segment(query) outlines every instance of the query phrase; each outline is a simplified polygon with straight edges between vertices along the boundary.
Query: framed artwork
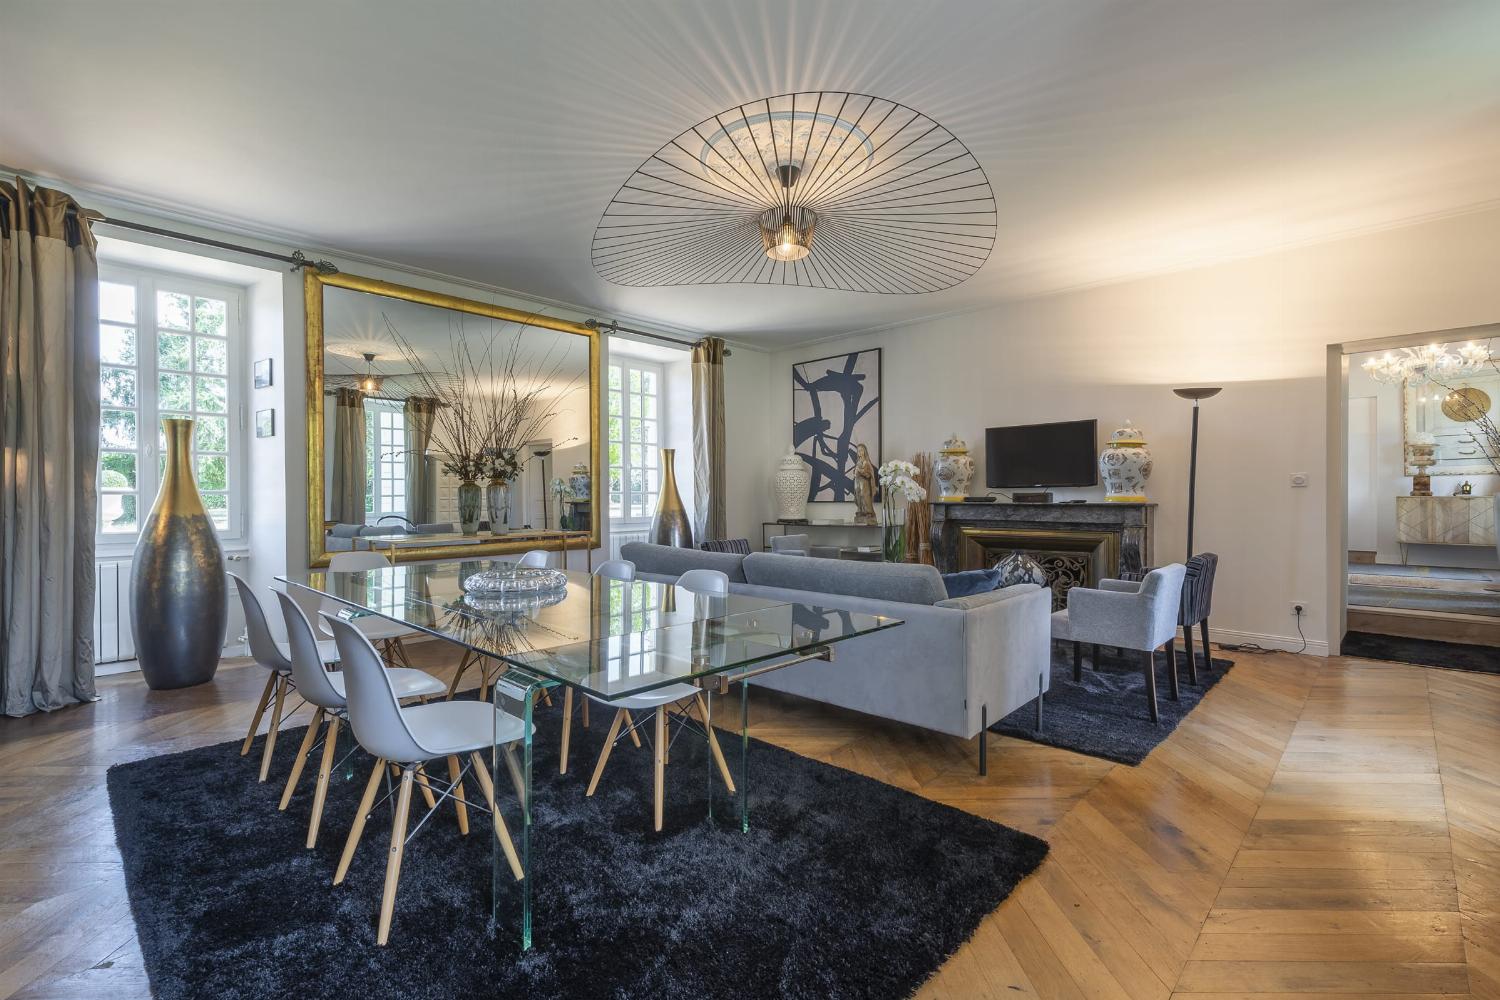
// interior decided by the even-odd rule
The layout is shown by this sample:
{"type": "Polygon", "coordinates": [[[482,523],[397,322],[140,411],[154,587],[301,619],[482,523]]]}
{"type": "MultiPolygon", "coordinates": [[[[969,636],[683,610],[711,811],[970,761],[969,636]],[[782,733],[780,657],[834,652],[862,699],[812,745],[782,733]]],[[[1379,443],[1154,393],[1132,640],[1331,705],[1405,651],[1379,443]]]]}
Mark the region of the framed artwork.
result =
{"type": "Polygon", "coordinates": [[[275,436],[275,409],[266,409],[256,411],[255,419],[256,438],[269,438],[275,436]]]}
{"type": "Polygon", "coordinates": [[[866,445],[872,461],[878,466],[881,460],[881,349],[876,348],[797,363],[792,366],[793,446],[809,465],[811,472],[808,498],[809,502],[846,502],[854,500],[852,475],[858,444],[866,445]]]}
{"type": "Polygon", "coordinates": [[[256,361],[253,366],[254,388],[258,389],[273,386],[273,359],[267,358],[256,361]]]}

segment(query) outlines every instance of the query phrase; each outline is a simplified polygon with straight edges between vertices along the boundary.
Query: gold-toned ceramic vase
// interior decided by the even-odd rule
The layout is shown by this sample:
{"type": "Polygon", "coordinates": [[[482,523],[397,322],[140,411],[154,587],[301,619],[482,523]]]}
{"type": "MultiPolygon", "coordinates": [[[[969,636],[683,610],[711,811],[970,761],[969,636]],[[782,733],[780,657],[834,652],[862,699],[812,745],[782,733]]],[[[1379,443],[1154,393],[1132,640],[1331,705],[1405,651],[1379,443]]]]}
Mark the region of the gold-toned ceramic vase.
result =
{"type": "Polygon", "coordinates": [[[223,645],[227,621],[227,585],[223,555],[214,526],[203,506],[194,479],[191,454],[192,419],[166,418],[162,422],[168,448],[161,488],[137,542],[132,565],[132,623],[137,656],[146,683],[153,689],[179,688],[208,682],[215,674],[223,645]]]}
{"type": "Polygon", "coordinates": [[[675,449],[663,448],[662,453],[661,487],[658,504],[651,525],[651,540],[657,544],[688,548],[693,548],[692,528],[677,488],[674,471],[675,449]]]}

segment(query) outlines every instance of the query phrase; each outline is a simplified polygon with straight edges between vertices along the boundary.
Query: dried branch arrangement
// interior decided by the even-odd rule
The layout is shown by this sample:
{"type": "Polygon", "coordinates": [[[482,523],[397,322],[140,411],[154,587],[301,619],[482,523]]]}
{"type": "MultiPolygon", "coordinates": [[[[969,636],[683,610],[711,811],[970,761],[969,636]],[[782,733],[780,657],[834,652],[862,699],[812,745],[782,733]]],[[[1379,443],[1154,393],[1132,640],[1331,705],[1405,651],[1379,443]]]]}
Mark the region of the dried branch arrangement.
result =
{"type": "MultiPolygon", "coordinates": [[[[909,504],[906,513],[906,529],[905,538],[907,553],[905,561],[930,565],[934,563],[930,542],[931,510],[930,504],[926,500],[909,504]]],[[[926,490],[928,497],[932,496],[933,479],[931,454],[925,451],[916,453],[912,460],[919,473],[912,478],[926,490]]]]}
{"type": "Polygon", "coordinates": [[[421,394],[436,400],[432,432],[433,449],[447,456],[443,470],[465,481],[493,478],[509,481],[519,472],[518,452],[527,442],[539,438],[553,419],[563,412],[566,398],[583,387],[583,375],[575,375],[563,382],[566,352],[558,350],[566,334],[557,333],[544,352],[522,347],[522,333],[530,327],[522,323],[508,336],[492,321],[484,332],[470,331],[461,315],[449,337],[452,368],[431,365],[383,313],[382,317],[411,373],[401,377],[416,382],[421,394]]]}

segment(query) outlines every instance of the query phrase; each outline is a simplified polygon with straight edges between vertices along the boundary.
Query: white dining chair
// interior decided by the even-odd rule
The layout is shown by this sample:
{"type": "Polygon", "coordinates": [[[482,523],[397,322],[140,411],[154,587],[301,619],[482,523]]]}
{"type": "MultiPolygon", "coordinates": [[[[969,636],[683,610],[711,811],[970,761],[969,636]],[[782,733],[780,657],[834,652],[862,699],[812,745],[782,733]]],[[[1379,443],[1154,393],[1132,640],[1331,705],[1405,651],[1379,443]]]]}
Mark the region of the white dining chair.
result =
{"type": "MultiPolygon", "coordinates": [[[[387,944],[405,846],[413,784],[418,782],[435,793],[435,799],[454,802],[461,834],[468,834],[468,804],[462,781],[471,771],[477,776],[486,805],[473,807],[492,814],[494,833],[518,882],[525,874],[501,812],[497,809],[495,788],[483,758],[492,746],[501,745],[518,797],[526,795],[513,745],[526,731],[522,720],[481,701],[441,701],[403,708],[378,654],[366,636],[346,620],[322,615],[340,648],[350,726],[361,748],[376,758],[332,883],[343,883],[388,768],[400,773],[397,797],[377,934],[377,944],[387,944]],[[426,774],[423,764],[446,757],[450,780],[446,784],[426,774]]],[[[435,801],[415,829],[419,830],[440,804],[435,801]]]]}
{"type": "MultiPolygon", "coordinates": [[[[247,756],[267,707],[272,708],[272,715],[264,744],[258,781],[263,783],[267,780],[270,765],[284,712],[286,696],[298,688],[293,677],[288,643],[276,641],[269,628],[262,606],[247,581],[233,573],[227,573],[234,583],[244,612],[247,637],[252,659],[270,673],[257,704],[240,755],[247,756]]],[[[316,654],[321,663],[332,663],[338,660],[336,645],[329,640],[317,645],[316,654]]]]}
{"type": "MultiPolygon", "coordinates": [[[[291,673],[298,691],[315,709],[314,717],[308,726],[278,807],[282,811],[287,809],[299,782],[309,755],[316,750],[318,739],[322,739],[322,751],[306,845],[310,849],[314,847],[319,830],[341,725],[346,715],[347,704],[344,674],[325,670],[319,654],[320,643],[301,607],[288,594],[277,592],[289,640],[291,673]]],[[[443,693],[443,684],[439,679],[421,670],[401,667],[387,667],[386,671],[393,691],[399,699],[427,697],[443,693]]],[[[432,805],[431,792],[424,784],[424,792],[432,805]]]]}
{"type": "MultiPolygon", "coordinates": [[[[624,731],[639,745],[638,724],[631,720],[630,711],[654,711],[652,744],[654,772],[654,829],[659,832],[663,826],[665,768],[669,746],[668,723],[674,721],[686,729],[693,720],[692,712],[696,707],[702,734],[706,738],[716,765],[728,790],[733,794],[735,786],[710,721],[710,715],[703,691],[691,683],[677,683],[612,701],[589,696],[616,711],[586,792],[589,797],[594,794],[613,748],[624,737],[621,732],[622,726],[629,727],[624,731]],[[674,708],[678,715],[669,718],[674,708]]],[[[682,574],[675,584],[676,590],[696,595],[721,596],[728,594],[728,577],[721,571],[695,568],[682,574]]]]}
{"type": "Polygon", "coordinates": [[[518,561],[518,566],[529,568],[550,568],[551,562],[551,553],[545,550],[533,549],[524,553],[518,561]]]}
{"type": "Polygon", "coordinates": [[[626,582],[634,581],[636,568],[633,562],[622,559],[612,559],[601,562],[593,571],[593,576],[601,578],[626,582]]]}
{"type": "MultiPolygon", "coordinates": [[[[419,634],[418,630],[371,613],[354,619],[355,626],[379,647],[387,664],[394,666],[399,658],[400,664],[408,668],[412,667],[403,643],[404,638],[419,634]]],[[[385,554],[371,550],[358,550],[332,553],[328,573],[335,574],[365,572],[387,568],[394,564],[385,554]]],[[[347,606],[326,598],[320,611],[324,614],[336,614],[347,606]]],[[[332,635],[323,629],[324,635],[332,635]]]]}
{"type": "MultiPolygon", "coordinates": [[[[559,774],[566,774],[569,762],[574,696],[574,689],[570,686],[563,691],[563,713],[559,761],[559,774]]],[[[600,563],[593,571],[594,578],[624,582],[633,582],[635,577],[635,563],[622,559],[612,559],[600,563]]],[[[589,728],[589,699],[583,698],[580,707],[581,721],[584,728],[589,728]]],[[[631,727],[630,732],[636,746],[640,745],[639,735],[631,727]]]]}

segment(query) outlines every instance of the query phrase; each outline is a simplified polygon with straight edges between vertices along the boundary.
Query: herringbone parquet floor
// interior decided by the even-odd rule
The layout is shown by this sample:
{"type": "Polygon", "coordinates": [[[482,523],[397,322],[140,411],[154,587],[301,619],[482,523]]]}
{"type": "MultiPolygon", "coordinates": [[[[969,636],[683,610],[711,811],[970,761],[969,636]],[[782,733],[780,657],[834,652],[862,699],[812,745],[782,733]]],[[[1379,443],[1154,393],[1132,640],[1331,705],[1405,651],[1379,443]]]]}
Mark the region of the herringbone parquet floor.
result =
{"type": "MultiPolygon", "coordinates": [[[[1053,845],[1050,857],[923,988],[922,997],[1177,1000],[1484,997],[1500,1000],[1500,677],[1360,661],[1276,654],[1243,660],[1170,739],[1137,769],[992,736],[989,775],[977,777],[973,745],[762,691],[753,699],[755,736],[1043,836],[1053,845]]],[[[241,736],[265,677],[259,668],[230,660],[212,685],[174,692],[149,693],[134,674],[102,681],[100,703],[40,717],[0,721],[0,998],[128,1000],[149,995],[124,890],[103,781],[108,765],[241,736]]],[[[436,662],[441,651],[429,645],[416,658],[436,662]]]]}

